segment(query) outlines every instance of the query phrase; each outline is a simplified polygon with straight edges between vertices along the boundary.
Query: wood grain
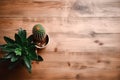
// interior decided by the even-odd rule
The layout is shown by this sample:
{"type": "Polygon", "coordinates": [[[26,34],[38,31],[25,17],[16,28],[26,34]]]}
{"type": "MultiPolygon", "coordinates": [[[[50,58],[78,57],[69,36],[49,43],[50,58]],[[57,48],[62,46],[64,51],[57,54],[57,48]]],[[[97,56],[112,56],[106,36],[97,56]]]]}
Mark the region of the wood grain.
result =
{"type": "Polygon", "coordinates": [[[13,38],[14,38],[14,35],[20,27],[21,27],[27,30],[29,36],[32,32],[32,27],[36,24],[41,23],[45,28],[47,32],[50,37],[50,42],[48,46],[44,49],[42,50],[38,50],[38,54],[40,54],[44,59],[44,61],[39,63],[33,62],[32,67],[32,72],[30,75],[22,66],[18,66],[15,70],[9,71],[4,66],[0,66],[0,80],[56,80],[120,80],[120,24],[120,1],[118,0],[62,0],[0,0],[0,44],[4,44],[3,36],[7,36],[13,38]]]}

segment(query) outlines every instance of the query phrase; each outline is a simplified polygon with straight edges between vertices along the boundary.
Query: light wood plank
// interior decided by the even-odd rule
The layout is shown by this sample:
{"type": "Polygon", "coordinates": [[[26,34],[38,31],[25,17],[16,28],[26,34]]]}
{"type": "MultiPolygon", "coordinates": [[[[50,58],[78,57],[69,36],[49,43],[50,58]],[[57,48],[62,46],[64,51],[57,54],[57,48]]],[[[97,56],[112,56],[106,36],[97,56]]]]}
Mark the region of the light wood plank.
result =
{"type": "MultiPolygon", "coordinates": [[[[32,18],[11,18],[2,18],[0,19],[1,25],[1,33],[0,37],[7,36],[14,38],[14,33],[16,33],[18,28],[20,28],[19,26],[27,30],[29,36],[32,32],[32,27],[36,24],[42,22],[43,25],[48,33],[50,37],[50,43],[46,49],[46,51],[53,51],[57,48],[58,51],[62,51],[77,52],[96,52],[100,51],[101,52],[105,51],[114,52],[118,52],[120,51],[119,44],[120,46],[119,40],[120,42],[119,22],[119,18],[115,19],[117,18],[85,18],[77,19],[71,18],[71,20],[63,22],[63,21],[58,18],[48,18],[35,19],[35,20],[32,18]],[[12,28],[8,28],[9,25],[12,28]],[[73,46],[69,46],[70,43],[73,46]],[[97,26],[94,24],[98,24],[97,26]],[[112,27],[115,26],[114,28],[112,27]],[[11,33],[12,31],[12,35],[11,33]],[[57,26],[59,27],[56,27],[57,26]]],[[[2,43],[4,42],[2,38],[0,41],[2,43]]]]}
{"type": "Polygon", "coordinates": [[[13,2],[9,3],[11,2],[5,2],[0,4],[1,5],[0,8],[1,12],[0,13],[0,17],[10,17],[9,15],[11,15],[11,17],[33,17],[48,16],[48,17],[51,16],[51,17],[54,16],[52,17],[60,16],[62,11],[61,10],[62,7],[64,7],[64,3],[56,1],[50,1],[52,2],[46,1],[44,2],[31,2],[25,3],[27,2],[21,3],[13,2]]]}
{"type": "Polygon", "coordinates": [[[120,14],[120,1],[118,0],[99,0],[101,1],[95,0],[88,0],[90,1],[86,0],[70,0],[68,3],[68,7],[70,7],[69,11],[70,11],[68,15],[70,18],[70,16],[73,17],[120,17],[119,12],[120,14]]]}
{"type": "Polygon", "coordinates": [[[72,17],[120,17],[119,12],[120,14],[120,8],[119,4],[120,4],[119,0],[104,0],[106,1],[102,0],[100,1],[92,0],[86,1],[88,0],[65,0],[61,1],[61,0],[54,1],[50,0],[44,1],[43,0],[31,1],[28,2],[28,0],[27,1],[23,1],[23,2],[20,0],[19,5],[17,2],[11,1],[11,4],[10,1],[5,1],[2,3],[1,4],[0,11],[1,9],[0,17],[39,17],[43,16],[47,17],[45,16],[54,17],[60,17],[61,14],[61,17],[69,17],[67,16],[72,17]],[[22,8],[24,5],[24,9],[22,8]],[[9,11],[7,10],[9,7],[9,11]],[[12,16],[9,16],[10,15],[12,16]]]}
{"type": "Polygon", "coordinates": [[[46,28],[48,32],[65,32],[63,33],[68,32],[68,33],[70,32],[74,32],[73,34],[77,33],[84,34],[100,33],[120,33],[119,27],[120,19],[120,18],[76,18],[78,17],[74,18],[72,17],[68,18],[64,18],[56,17],[58,18],[46,17],[31,18],[27,17],[29,18],[0,18],[0,24],[1,30],[9,30],[11,29],[10,28],[6,28],[7,27],[10,26],[11,28],[15,28],[13,30],[15,30],[20,27],[22,27],[26,29],[31,30],[34,25],[38,23],[40,23],[46,28]],[[5,29],[3,28],[4,27],[5,27],[5,29]],[[56,27],[57,26],[59,27],[56,27]]]}

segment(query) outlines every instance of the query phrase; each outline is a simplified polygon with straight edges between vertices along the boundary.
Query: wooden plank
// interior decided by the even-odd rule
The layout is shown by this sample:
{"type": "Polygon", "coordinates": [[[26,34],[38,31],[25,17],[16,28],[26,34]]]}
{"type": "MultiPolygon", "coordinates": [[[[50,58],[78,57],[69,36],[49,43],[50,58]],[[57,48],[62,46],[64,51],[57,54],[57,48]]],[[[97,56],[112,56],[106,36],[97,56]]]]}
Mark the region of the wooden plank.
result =
{"type": "MultiPolygon", "coordinates": [[[[10,0],[1,0],[0,2],[4,3],[5,2],[14,2],[12,3],[23,2],[21,3],[25,2],[29,3],[30,2],[42,2],[51,1],[49,2],[58,1],[62,1],[60,0],[16,0],[18,1],[10,0]]],[[[66,0],[62,0],[64,1],[66,0]]]]}
{"type": "Polygon", "coordinates": [[[15,28],[11,30],[15,30],[20,27],[27,28],[25,29],[31,30],[34,25],[38,23],[40,23],[45,27],[48,32],[64,32],[64,33],[66,32],[75,34],[76,33],[85,34],[100,33],[120,33],[119,27],[120,19],[120,18],[77,18],[69,17],[71,18],[64,17],[66,18],[55,17],[57,18],[48,17],[28,18],[30,17],[26,18],[28,17],[24,18],[0,18],[0,24],[1,30],[8,30],[9,32],[10,28],[5,28],[9,26],[12,28],[15,28]],[[69,26],[69,30],[68,28],[69,26]],[[56,27],[57,26],[59,27],[56,27]]]}
{"type": "Polygon", "coordinates": [[[0,12],[1,10],[0,15],[0,17],[11,17],[9,16],[14,17],[35,17],[46,16],[50,16],[51,14],[51,18],[53,16],[60,16],[62,11],[61,10],[62,7],[64,7],[64,3],[63,3],[59,1],[50,1],[52,2],[48,1],[42,2],[44,1],[40,2],[31,2],[25,3],[27,2],[21,3],[23,2],[19,3],[13,2],[11,0],[11,3],[9,2],[0,3],[0,12]]]}
{"type": "Polygon", "coordinates": [[[90,1],[86,0],[70,0],[67,5],[69,5],[67,6],[71,8],[70,9],[68,7],[68,10],[70,10],[69,14],[68,13],[69,18],[70,16],[73,17],[120,17],[119,12],[120,14],[120,1],[118,0],[113,0],[115,1],[111,0],[99,0],[101,1],[93,0],[88,0],[90,1]]]}
{"type": "Polygon", "coordinates": [[[119,4],[120,4],[119,0],[108,0],[104,1],[104,0],[99,1],[93,0],[88,0],[90,1],[85,0],[81,1],[82,0],[66,0],[62,1],[58,0],[53,1],[49,0],[45,1],[41,0],[26,2],[23,1],[23,2],[20,0],[19,4],[16,2],[11,1],[11,4],[10,1],[3,1],[5,2],[1,3],[0,10],[1,10],[0,17],[37,17],[46,16],[53,17],[57,17],[61,15],[61,17],[120,17],[119,12],[120,14],[119,4]],[[24,7],[24,8],[21,7],[25,6],[24,7]],[[10,8],[9,9],[9,10],[6,9],[10,8]],[[17,7],[14,7],[15,6],[17,7]]]}
{"type": "Polygon", "coordinates": [[[120,19],[118,18],[95,18],[97,17],[91,18],[85,18],[73,17],[69,17],[67,20],[68,25],[64,28],[70,27],[71,30],[71,28],[75,31],[76,29],[76,32],[81,32],[88,33],[86,32],[93,33],[91,32],[100,33],[119,33],[120,29],[119,31],[119,27],[120,19]],[[84,28],[84,32],[83,30],[84,28]]]}
{"type": "MultiPolygon", "coordinates": [[[[85,39],[81,38],[68,38],[58,36],[60,37],[58,38],[50,37],[50,42],[46,48],[45,51],[49,52],[50,51],[57,51],[55,50],[59,51],[74,52],[120,52],[120,46],[119,48],[120,43],[119,45],[119,40],[111,38],[112,37],[106,38],[100,38],[96,39],[84,38],[85,39]],[[61,40],[61,38],[64,38],[64,40],[61,40]],[[72,45],[69,45],[70,44],[72,45]]],[[[4,39],[2,39],[0,40],[1,44],[6,43],[2,40],[4,39]]],[[[7,36],[9,36],[8,34],[7,36]]]]}
{"type": "Polygon", "coordinates": [[[78,80],[80,79],[85,80],[83,79],[90,80],[96,80],[96,78],[100,79],[102,78],[104,80],[114,80],[112,79],[117,80],[119,80],[119,71],[115,70],[103,70],[99,71],[101,70],[94,71],[92,70],[84,72],[82,71],[78,72],[74,71],[70,71],[65,69],[44,69],[40,70],[39,68],[39,71],[35,71],[34,74],[33,72],[31,76],[26,73],[24,72],[26,71],[22,71],[22,73],[25,73],[20,75],[18,74],[20,73],[16,74],[18,75],[12,78],[13,74],[8,74],[7,77],[5,77],[3,78],[3,75],[2,78],[3,79],[5,79],[3,80],[7,79],[12,80],[10,79],[15,80],[17,77],[18,79],[19,80],[31,80],[29,79],[34,80],[39,80],[37,79],[43,80],[47,80],[45,79],[50,80],[57,80],[55,79],[62,80],[74,80],[78,79],[78,80]],[[45,71],[47,70],[48,72],[45,71]],[[92,75],[93,74],[95,75],[92,75]],[[109,77],[110,76],[112,77],[109,77]]]}
{"type": "MultiPolygon", "coordinates": [[[[38,54],[40,54],[44,59],[44,61],[51,62],[69,62],[73,63],[71,62],[75,63],[73,62],[83,63],[83,65],[85,60],[85,63],[89,63],[90,65],[90,62],[95,63],[99,62],[98,63],[100,62],[98,61],[104,62],[102,63],[109,61],[113,62],[116,61],[117,62],[118,61],[119,63],[120,59],[119,61],[120,55],[118,51],[117,53],[113,52],[109,53],[111,52],[45,52],[38,50],[38,54]]],[[[119,65],[118,63],[117,65],[119,65]]]]}
{"type": "Polygon", "coordinates": [[[24,79],[22,80],[29,80],[31,78],[33,80],[41,79],[42,80],[56,80],[54,79],[62,80],[66,79],[67,80],[73,80],[80,79],[85,80],[83,79],[90,80],[95,80],[96,78],[106,80],[119,80],[119,74],[118,76],[120,69],[120,63],[119,65],[120,59],[120,54],[118,53],[67,53],[66,55],[66,52],[55,52],[43,53],[37,52],[40,54],[41,54],[45,61],[43,62],[38,63],[40,64],[33,63],[33,69],[32,74],[28,74],[28,72],[26,72],[24,68],[21,68],[19,67],[13,70],[8,73],[0,74],[2,78],[3,79],[16,80],[14,79],[18,78],[18,80],[24,79]],[[16,72],[16,74],[11,74],[11,72],[14,73],[16,72]],[[14,76],[14,77],[11,76],[15,75],[14,76]],[[5,75],[6,74],[8,75],[5,75]]]}
{"type": "MultiPolygon", "coordinates": [[[[3,36],[8,36],[12,38],[14,37],[14,33],[16,33],[18,28],[20,28],[19,26],[27,30],[29,36],[32,32],[32,27],[36,24],[42,22],[43,26],[45,26],[46,30],[48,33],[50,37],[50,43],[46,49],[46,51],[53,51],[56,49],[59,51],[80,52],[96,52],[100,51],[101,52],[106,51],[111,52],[118,52],[120,51],[119,44],[120,37],[119,26],[119,22],[120,18],[82,18],[77,19],[71,18],[71,20],[63,22],[63,20],[59,18],[47,18],[49,19],[42,17],[44,18],[39,19],[27,18],[0,18],[1,33],[0,37],[3,38],[3,36]],[[98,24],[96,27],[95,24],[98,24]],[[10,28],[7,27],[11,26],[10,27],[10,28]],[[71,44],[71,46],[68,45],[71,44]],[[115,26],[114,28],[112,27],[115,26]],[[69,30],[68,28],[69,26],[69,30]],[[11,33],[12,31],[12,35],[11,33]],[[59,27],[56,27],[57,26],[59,27]]],[[[4,42],[2,38],[0,41],[0,43],[2,43],[4,42]]]]}
{"type": "MultiPolygon", "coordinates": [[[[119,40],[119,36],[120,34],[95,34],[95,36],[93,37],[83,34],[77,34],[79,35],[74,34],[60,33],[54,32],[56,33],[51,33],[49,34],[50,38],[50,42],[46,49],[46,51],[55,51],[56,48],[58,52],[59,51],[63,51],[76,52],[74,51],[79,52],[79,51],[82,52],[95,52],[93,51],[97,52],[99,51],[101,52],[105,51],[112,52],[110,51],[114,52],[118,52],[120,51],[119,44],[120,46],[119,40]],[[71,46],[69,45],[70,43],[71,45],[71,46]],[[55,34],[57,35],[54,35],[55,34]]],[[[8,31],[1,31],[1,35],[0,36],[1,38],[0,43],[4,44],[3,43],[3,42],[5,43],[3,39],[3,36],[7,36],[13,38],[14,38],[14,33],[18,31],[12,31],[12,35],[11,33],[10,35],[11,31],[6,30],[8,31]]]]}

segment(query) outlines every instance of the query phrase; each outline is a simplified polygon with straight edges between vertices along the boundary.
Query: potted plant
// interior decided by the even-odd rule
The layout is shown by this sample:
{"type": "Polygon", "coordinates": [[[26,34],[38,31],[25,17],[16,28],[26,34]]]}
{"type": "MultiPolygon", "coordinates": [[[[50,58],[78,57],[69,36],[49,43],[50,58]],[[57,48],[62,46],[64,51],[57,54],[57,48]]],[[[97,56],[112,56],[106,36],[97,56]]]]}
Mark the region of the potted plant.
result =
{"type": "Polygon", "coordinates": [[[0,63],[5,61],[9,61],[10,62],[8,68],[11,69],[15,67],[16,66],[18,65],[16,64],[23,64],[30,73],[31,71],[32,66],[31,65],[32,61],[43,61],[43,58],[36,53],[36,47],[34,42],[33,41],[32,35],[31,37],[30,35],[27,39],[27,35],[26,30],[20,29],[19,28],[17,35],[16,33],[14,37],[15,39],[16,40],[10,39],[11,38],[5,36],[4,39],[6,42],[6,44],[0,46],[0,48],[1,48],[3,52],[5,52],[2,58],[0,58],[0,63]]]}
{"type": "Polygon", "coordinates": [[[41,24],[37,24],[33,27],[32,32],[34,34],[30,35],[33,37],[33,41],[36,45],[36,47],[40,49],[45,48],[49,41],[49,37],[46,33],[45,29],[44,28],[41,24]]]}

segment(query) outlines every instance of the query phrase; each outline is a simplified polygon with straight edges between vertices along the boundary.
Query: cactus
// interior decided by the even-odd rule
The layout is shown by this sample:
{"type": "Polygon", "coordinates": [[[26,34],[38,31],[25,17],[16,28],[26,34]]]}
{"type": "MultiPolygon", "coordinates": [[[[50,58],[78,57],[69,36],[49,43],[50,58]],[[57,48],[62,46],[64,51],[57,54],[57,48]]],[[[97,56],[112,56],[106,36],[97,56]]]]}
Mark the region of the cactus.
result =
{"type": "Polygon", "coordinates": [[[46,33],[44,27],[43,28],[41,24],[36,24],[33,28],[32,33],[33,31],[33,37],[36,42],[40,42],[44,41],[45,37],[46,37],[46,33]]]}

